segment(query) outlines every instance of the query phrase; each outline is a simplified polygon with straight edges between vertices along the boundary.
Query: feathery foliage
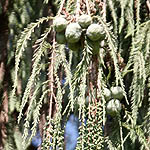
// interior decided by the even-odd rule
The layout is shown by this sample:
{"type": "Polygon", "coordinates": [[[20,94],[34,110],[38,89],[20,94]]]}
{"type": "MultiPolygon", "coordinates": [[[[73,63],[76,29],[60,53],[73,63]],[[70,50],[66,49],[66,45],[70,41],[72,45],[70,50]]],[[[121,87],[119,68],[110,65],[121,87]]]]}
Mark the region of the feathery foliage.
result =
{"type": "MultiPolygon", "coordinates": [[[[57,16],[63,16],[69,24],[73,22],[77,22],[78,18],[81,14],[87,14],[91,16],[93,23],[101,25],[103,29],[104,38],[97,41],[98,45],[96,48],[91,44],[92,42],[86,34],[86,29],[82,29],[81,39],[76,43],[75,48],[69,46],[69,41],[62,44],[57,43],[57,39],[55,38],[56,32],[52,22],[56,18],[48,16],[38,19],[36,23],[30,23],[21,34],[17,44],[15,55],[15,68],[13,89],[10,97],[10,101],[15,101],[17,96],[16,92],[18,84],[18,73],[20,73],[22,57],[28,49],[28,41],[32,39],[32,34],[36,31],[35,28],[44,27],[43,33],[36,41],[33,48],[34,52],[30,63],[31,73],[27,80],[26,85],[21,98],[21,102],[19,112],[18,123],[25,115],[25,120],[23,138],[23,145],[29,144],[36,133],[37,126],[41,121],[40,119],[46,104],[45,117],[46,122],[41,130],[41,134],[43,142],[40,149],[64,149],[68,138],[64,138],[66,122],[72,112],[79,118],[78,128],[79,126],[79,134],[76,149],[98,149],[103,150],[107,149],[114,150],[143,149],[150,150],[149,138],[150,116],[149,110],[150,80],[150,34],[149,7],[145,1],[139,0],[134,1],[132,0],[111,0],[107,1],[91,0],[65,0],[51,1],[57,8],[57,16]],[[107,101],[105,97],[104,88],[110,89],[115,86],[121,86],[123,97],[120,101],[121,105],[121,111],[116,113],[115,115],[111,114],[107,111],[107,101]],[[47,29],[44,24],[51,24],[47,29]],[[29,135],[30,127],[32,133],[29,135]],[[32,128],[30,124],[32,122],[32,128]],[[25,109],[27,109],[25,114],[25,109]]],[[[48,4],[48,0],[43,1],[48,4]]],[[[113,93],[110,98],[113,99],[113,93]]],[[[26,54],[24,57],[28,57],[26,54]]]]}

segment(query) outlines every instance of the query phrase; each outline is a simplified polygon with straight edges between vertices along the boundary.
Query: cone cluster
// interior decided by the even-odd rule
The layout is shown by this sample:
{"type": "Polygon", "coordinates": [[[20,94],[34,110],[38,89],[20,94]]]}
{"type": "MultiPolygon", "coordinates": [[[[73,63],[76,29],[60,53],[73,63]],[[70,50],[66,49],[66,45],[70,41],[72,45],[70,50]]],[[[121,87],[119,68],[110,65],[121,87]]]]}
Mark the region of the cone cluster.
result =
{"type": "Polygon", "coordinates": [[[104,88],[104,95],[106,102],[107,100],[106,109],[108,114],[112,116],[113,116],[120,112],[121,110],[121,105],[120,100],[124,98],[122,97],[124,97],[122,88],[119,86],[115,86],[117,87],[111,87],[110,91],[108,88],[104,88]]]}
{"type": "Polygon", "coordinates": [[[92,21],[92,17],[84,14],[84,15],[79,16],[76,20],[76,22],[72,22],[70,23],[66,20],[64,16],[56,17],[53,22],[54,28],[56,32],[56,42],[59,44],[66,44],[71,50],[76,51],[82,48],[81,43],[81,41],[87,40],[91,49],[94,53],[99,50],[100,45],[100,41],[104,40],[105,36],[103,27],[101,24],[95,23],[92,21]]]}

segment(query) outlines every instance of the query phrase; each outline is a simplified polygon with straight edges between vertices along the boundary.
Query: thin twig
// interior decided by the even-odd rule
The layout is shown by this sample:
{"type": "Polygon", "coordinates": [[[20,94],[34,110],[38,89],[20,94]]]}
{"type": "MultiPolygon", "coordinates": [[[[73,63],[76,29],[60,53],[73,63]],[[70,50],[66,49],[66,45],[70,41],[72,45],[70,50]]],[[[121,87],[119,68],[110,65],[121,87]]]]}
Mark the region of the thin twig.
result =
{"type": "Polygon", "coordinates": [[[62,0],[60,7],[58,11],[58,16],[60,16],[62,10],[65,3],[65,0],[62,0]]]}
{"type": "Polygon", "coordinates": [[[106,23],[106,0],[104,0],[103,3],[103,18],[106,23]]]}
{"type": "Polygon", "coordinates": [[[80,0],[77,0],[76,5],[76,18],[80,17],[79,16],[80,8],[80,0]]]}
{"type": "Polygon", "coordinates": [[[123,137],[122,124],[120,119],[120,115],[119,117],[119,121],[120,131],[121,145],[122,150],[124,150],[124,141],[123,137]]]}
{"type": "Polygon", "coordinates": [[[86,0],[86,4],[87,10],[88,15],[90,15],[90,9],[88,0],[86,0]]]}
{"type": "Polygon", "coordinates": [[[150,16],[150,1],[148,0],[146,2],[146,3],[149,13],[150,16]]]}
{"type": "Polygon", "coordinates": [[[53,46],[51,58],[51,63],[49,67],[49,73],[50,87],[50,97],[49,112],[49,116],[51,121],[52,111],[52,107],[53,93],[54,93],[53,89],[54,85],[53,86],[54,80],[53,74],[54,72],[54,67],[53,69],[54,65],[54,56],[55,42],[55,36],[54,34],[53,41],[53,46]]]}

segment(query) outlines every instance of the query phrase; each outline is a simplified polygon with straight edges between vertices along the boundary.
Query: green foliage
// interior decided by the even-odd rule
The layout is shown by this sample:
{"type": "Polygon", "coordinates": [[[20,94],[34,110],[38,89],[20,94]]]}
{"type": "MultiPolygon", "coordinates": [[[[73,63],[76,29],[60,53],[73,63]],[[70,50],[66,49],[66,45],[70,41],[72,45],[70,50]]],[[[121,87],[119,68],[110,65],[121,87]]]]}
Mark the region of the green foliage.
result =
{"type": "MultiPolygon", "coordinates": [[[[150,103],[149,99],[150,93],[150,27],[150,22],[148,17],[143,18],[141,10],[146,8],[142,0],[133,1],[133,0],[126,1],[111,0],[103,3],[96,1],[65,1],[54,1],[59,6],[57,15],[63,14],[69,22],[76,22],[80,14],[84,13],[91,16],[93,22],[101,25],[104,30],[105,38],[98,40],[99,44],[96,48],[96,53],[88,38],[86,35],[86,29],[82,29],[81,37],[79,42],[81,46],[79,51],[71,51],[66,44],[58,44],[55,38],[56,33],[53,26],[52,21],[55,17],[45,17],[38,19],[36,23],[29,23],[22,33],[17,43],[15,55],[15,68],[13,89],[10,98],[10,104],[17,100],[16,92],[18,85],[18,80],[19,72],[23,72],[25,68],[20,65],[24,59],[28,57],[26,52],[29,51],[28,44],[37,28],[37,30],[43,27],[43,34],[38,38],[33,38],[32,45],[33,52],[32,59],[28,60],[30,64],[29,67],[31,71],[27,77],[22,96],[20,97],[21,101],[19,112],[18,122],[20,122],[24,113],[24,109],[27,109],[25,116],[25,120],[23,138],[23,145],[29,144],[36,132],[36,128],[42,114],[42,109],[45,104],[48,106],[45,115],[47,120],[44,127],[42,149],[49,149],[50,145],[54,149],[64,149],[64,127],[69,116],[72,112],[77,115],[81,124],[79,128],[79,136],[76,149],[82,149],[119,150],[150,149],[149,139],[150,115],[149,111],[150,103]],[[120,101],[122,106],[122,111],[110,117],[106,110],[106,102],[104,90],[115,86],[120,86],[124,96],[120,101]],[[32,133],[29,138],[28,132],[30,128],[32,133]],[[62,82],[63,78],[66,80],[64,84],[62,82]],[[45,24],[51,24],[48,28],[45,24]],[[88,97],[88,105],[85,99],[88,97]],[[30,122],[32,122],[32,129],[30,126],[30,122]],[[84,122],[87,117],[87,123],[84,122]],[[104,126],[104,132],[102,128],[104,126]]],[[[28,23],[30,19],[24,11],[26,6],[22,9],[22,14],[27,16],[21,20],[22,24],[28,23]]],[[[10,22],[17,22],[17,18],[15,17],[15,13],[10,13],[10,22]]],[[[11,28],[15,27],[12,23],[11,28]]],[[[148,16],[148,12],[144,14],[148,16]]],[[[16,144],[19,141],[15,140],[16,144]]]]}
{"type": "MultiPolygon", "coordinates": [[[[44,18],[29,26],[27,24],[34,21],[39,18],[43,17],[43,10],[44,6],[41,2],[37,0],[27,1],[23,1],[14,0],[14,1],[9,3],[8,20],[9,33],[7,47],[7,55],[8,59],[6,61],[8,67],[8,71],[10,74],[8,78],[9,78],[8,84],[9,84],[8,94],[10,95],[9,106],[9,116],[8,129],[7,133],[8,137],[6,142],[5,144],[5,148],[6,150],[15,149],[22,149],[23,145],[21,144],[23,140],[22,138],[23,130],[19,127],[24,125],[21,123],[17,126],[15,117],[19,114],[15,113],[20,111],[20,107],[22,95],[22,91],[24,91],[28,80],[28,78],[30,75],[32,60],[31,62],[33,50],[32,49],[32,45],[35,41],[40,35],[41,31],[41,26],[39,26],[43,21],[48,19],[51,17],[44,18]],[[21,34],[21,31],[25,28],[27,28],[25,32],[21,34]],[[13,85],[13,90],[10,91],[10,90],[13,85]],[[17,41],[19,37],[20,37],[20,41],[17,41]],[[14,64],[14,59],[16,59],[15,63],[17,64],[14,64]],[[11,129],[11,131],[8,130],[11,129]]],[[[28,145],[24,146],[27,147],[28,145]]],[[[30,118],[31,120],[31,115],[30,118]]]]}

